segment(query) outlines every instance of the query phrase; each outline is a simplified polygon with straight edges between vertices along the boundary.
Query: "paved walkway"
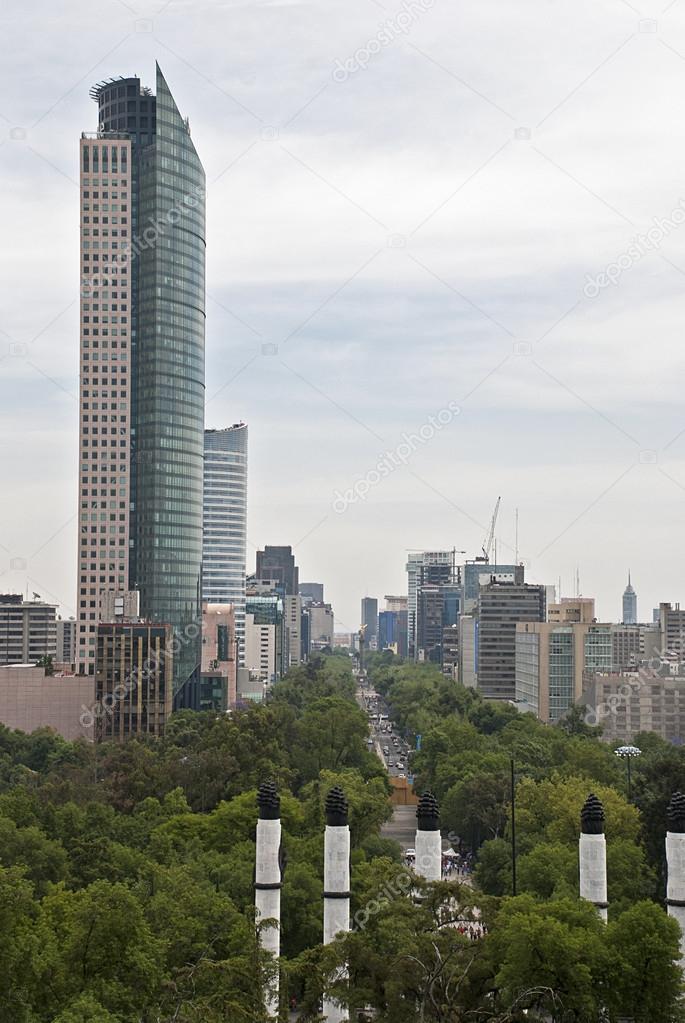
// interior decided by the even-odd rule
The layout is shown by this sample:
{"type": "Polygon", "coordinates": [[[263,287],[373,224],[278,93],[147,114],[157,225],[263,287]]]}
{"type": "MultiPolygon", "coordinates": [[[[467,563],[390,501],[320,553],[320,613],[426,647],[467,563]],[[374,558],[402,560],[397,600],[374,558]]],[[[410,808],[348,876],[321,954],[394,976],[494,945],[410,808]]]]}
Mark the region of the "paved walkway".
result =
{"type": "Polygon", "coordinates": [[[381,832],[384,837],[393,839],[399,843],[403,851],[414,847],[417,823],[416,818],[416,805],[396,805],[394,811],[392,819],[382,826],[381,832]]]}

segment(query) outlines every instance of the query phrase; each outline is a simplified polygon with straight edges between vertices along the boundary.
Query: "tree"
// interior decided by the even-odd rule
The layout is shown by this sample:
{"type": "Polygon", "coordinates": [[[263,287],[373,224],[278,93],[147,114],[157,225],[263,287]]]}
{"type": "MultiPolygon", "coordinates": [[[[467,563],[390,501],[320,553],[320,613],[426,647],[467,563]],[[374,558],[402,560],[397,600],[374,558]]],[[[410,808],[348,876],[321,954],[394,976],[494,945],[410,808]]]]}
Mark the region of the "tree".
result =
{"type": "Polygon", "coordinates": [[[88,993],[105,1008],[129,1023],[138,1023],[141,1011],[154,1004],[161,983],[164,946],[153,934],[145,919],[139,902],[125,886],[100,880],[84,889],[70,892],[61,886],[44,898],[40,908],[41,925],[53,934],[50,944],[50,982],[51,1000],[55,1007],[67,1006],[77,995],[88,993]]]}
{"type": "Polygon", "coordinates": [[[674,1009],[679,1002],[682,989],[682,976],[679,964],[680,954],[680,936],[678,924],[654,903],[644,901],[633,905],[607,927],[607,945],[614,958],[612,964],[612,977],[621,977],[620,984],[609,983],[607,1002],[617,1016],[630,1017],[655,1023],[672,1023],[674,1009]]]}

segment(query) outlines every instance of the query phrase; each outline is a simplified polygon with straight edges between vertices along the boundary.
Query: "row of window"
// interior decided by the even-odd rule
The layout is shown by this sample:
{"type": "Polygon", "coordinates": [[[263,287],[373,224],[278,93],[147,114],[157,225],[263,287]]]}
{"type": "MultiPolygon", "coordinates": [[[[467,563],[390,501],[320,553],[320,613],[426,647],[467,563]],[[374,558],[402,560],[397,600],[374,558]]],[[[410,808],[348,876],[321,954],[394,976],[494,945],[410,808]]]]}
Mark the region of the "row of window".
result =
{"type": "Polygon", "coordinates": [[[92,173],[96,175],[101,173],[105,175],[110,173],[110,168],[112,174],[128,174],[128,146],[110,145],[102,142],[96,145],[83,145],[82,150],[82,170],[84,174],[92,173]]]}
{"type": "MultiPolygon", "coordinates": [[[[92,186],[98,188],[103,187],[107,188],[110,184],[109,180],[105,178],[91,178],[81,177],[81,185],[87,187],[92,186]]],[[[127,188],[127,180],[119,178],[118,180],[111,182],[111,185],[116,187],[127,188]]]]}

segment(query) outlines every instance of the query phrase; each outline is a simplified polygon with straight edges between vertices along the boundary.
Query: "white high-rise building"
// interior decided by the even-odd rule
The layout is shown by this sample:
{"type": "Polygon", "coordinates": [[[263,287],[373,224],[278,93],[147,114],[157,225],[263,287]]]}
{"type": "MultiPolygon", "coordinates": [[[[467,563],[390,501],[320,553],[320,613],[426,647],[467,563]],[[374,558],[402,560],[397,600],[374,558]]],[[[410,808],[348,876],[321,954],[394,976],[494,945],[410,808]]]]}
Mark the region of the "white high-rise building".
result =
{"type": "Polygon", "coordinates": [[[204,458],[202,591],[202,600],[214,604],[232,604],[235,609],[236,636],[238,641],[240,667],[245,665],[245,593],[246,571],[247,485],[247,425],[240,423],[226,429],[205,431],[204,458]]]}

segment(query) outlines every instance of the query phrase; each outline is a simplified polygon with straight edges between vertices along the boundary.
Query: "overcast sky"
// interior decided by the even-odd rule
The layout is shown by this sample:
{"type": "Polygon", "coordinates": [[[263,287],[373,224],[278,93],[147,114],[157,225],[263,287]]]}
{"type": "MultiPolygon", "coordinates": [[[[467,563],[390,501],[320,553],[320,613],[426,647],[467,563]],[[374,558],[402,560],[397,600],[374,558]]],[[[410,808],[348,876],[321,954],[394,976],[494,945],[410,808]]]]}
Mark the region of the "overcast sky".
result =
{"type": "Polygon", "coordinates": [[[74,614],[76,582],[78,295],[77,151],[80,131],[98,127],[88,87],[105,77],[136,74],[153,87],[156,58],[190,127],[208,178],[207,426],[249,423],[249,569],[263,544],[294,544],[302,580],[324,581],[340,629],[358,627],[360,597],[406,591],[406,548],[456,548],[479,553],[497,495],[502,495],[497,551],[513,557],[515,509],[519,509],[519,548],[531,581],[557,583],[571,595],[578,566],[582,594],[596,596],[601,618],[616,620],[629,567],[644,620],[658,600],[685,600],[682,548],[685,511],[685,404],[683,400],[685,248],[685,0],[518,0],[470,0],[320,0],[316,3],[113,0],[14,3],[2,14],[0,132],[2,239],[0,330],[0,590],[34,590],[74,614]],[[407,460],[378,480],[373,472],[385,451],[407,460]],[[408,456],[404,434],[420,434],[424,435],[408,456]]]}

